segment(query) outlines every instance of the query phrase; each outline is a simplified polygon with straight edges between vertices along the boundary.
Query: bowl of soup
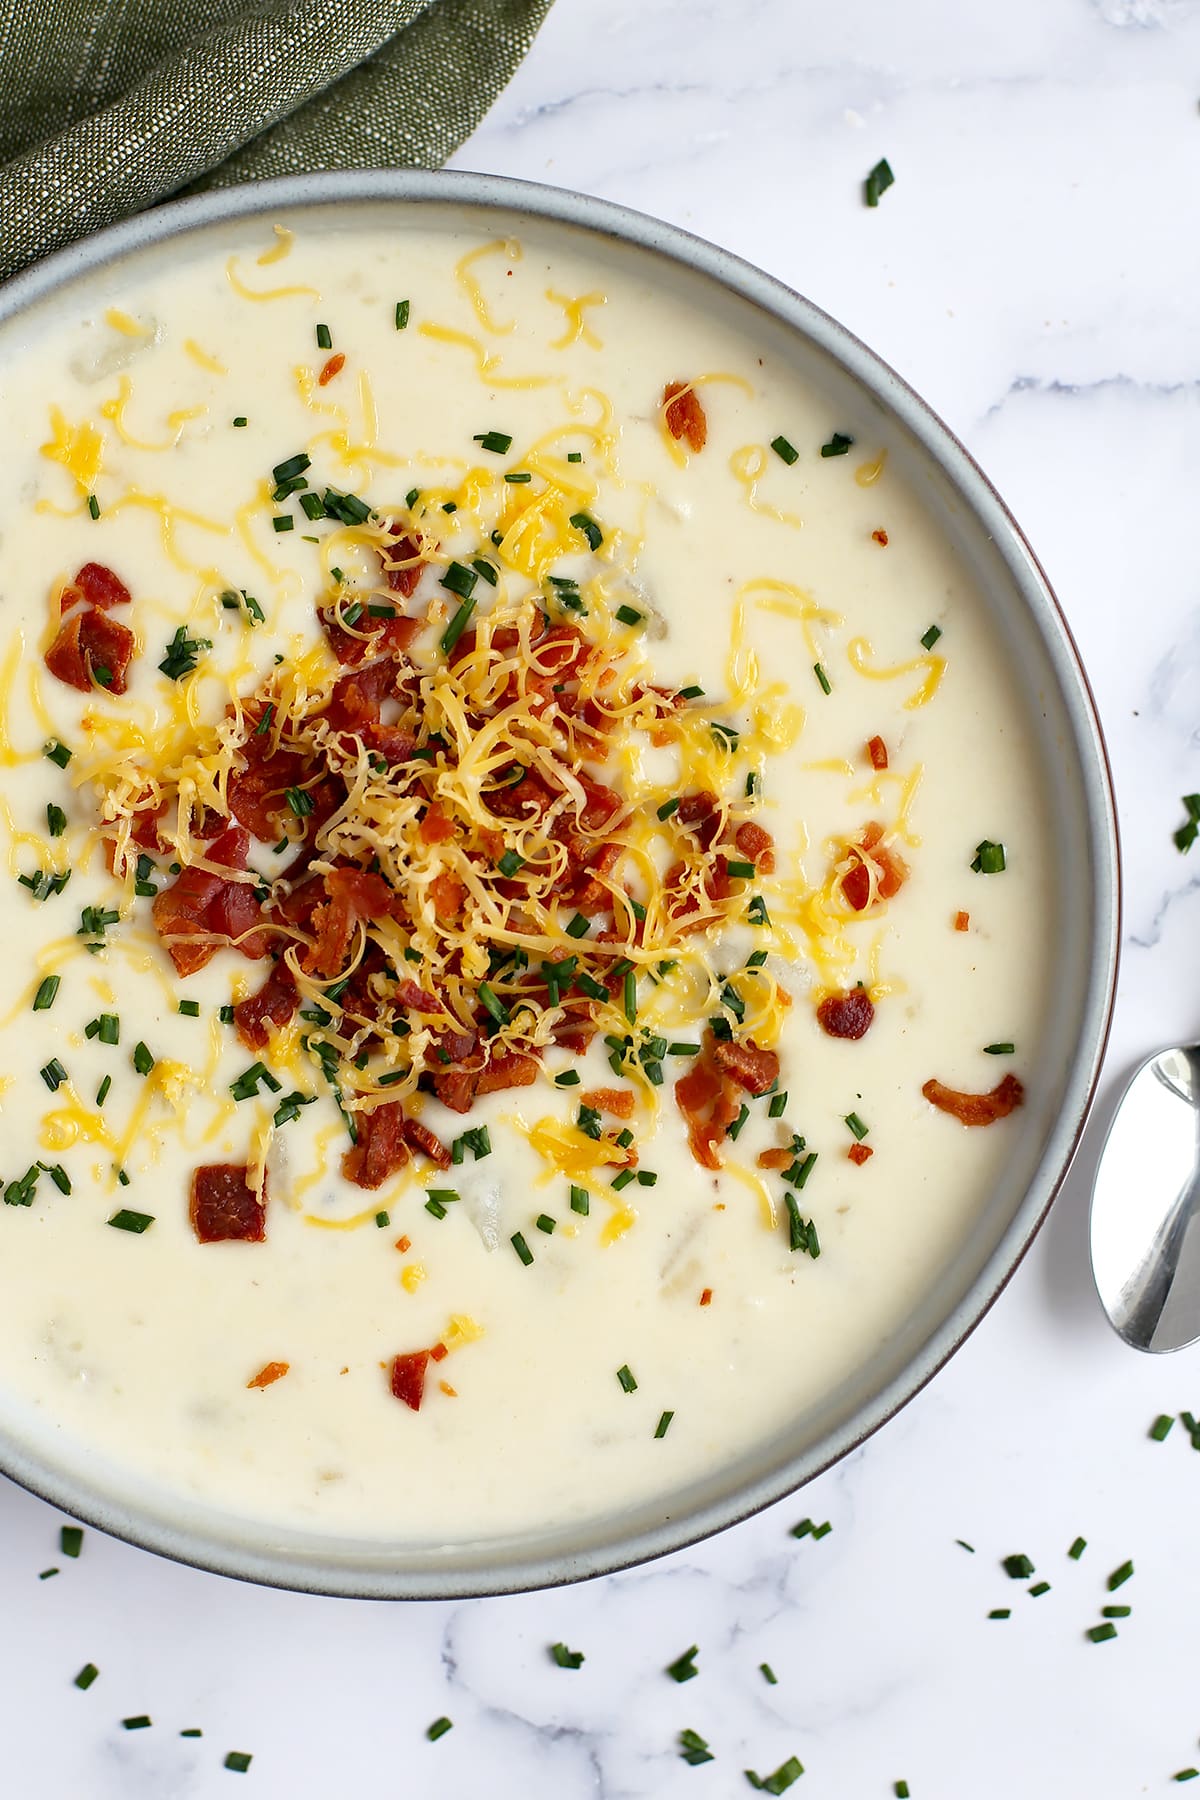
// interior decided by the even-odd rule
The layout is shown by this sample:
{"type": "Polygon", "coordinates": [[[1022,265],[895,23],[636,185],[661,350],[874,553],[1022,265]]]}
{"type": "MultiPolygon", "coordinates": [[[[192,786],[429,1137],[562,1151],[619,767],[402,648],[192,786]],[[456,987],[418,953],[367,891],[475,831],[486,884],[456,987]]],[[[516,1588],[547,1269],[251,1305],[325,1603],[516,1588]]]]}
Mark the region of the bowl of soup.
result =
{"type": "Polygon", "coordinates": [[[602,1573],[692,1542],[789,1492],[863,1439],[927,1381],[1002,1289],[1054,1196],[1081,1130],[1107,1031],[1116,957],[1117,867],[1111,786],[1093,705],[1067,629],[1031,550],[969,455],[897,376],[839,326],[775,280],[671,227],[581,196],[479,176],[382,172],[274,182],[171,205],[88,240],[17,279],[0,296],[0,362],[10,499],[0,541],[0,923],[1,1143],[0,1468],[70,1512],[155,1551],[262,1582],[372,1597],[493,1593],[602,1573]]]}

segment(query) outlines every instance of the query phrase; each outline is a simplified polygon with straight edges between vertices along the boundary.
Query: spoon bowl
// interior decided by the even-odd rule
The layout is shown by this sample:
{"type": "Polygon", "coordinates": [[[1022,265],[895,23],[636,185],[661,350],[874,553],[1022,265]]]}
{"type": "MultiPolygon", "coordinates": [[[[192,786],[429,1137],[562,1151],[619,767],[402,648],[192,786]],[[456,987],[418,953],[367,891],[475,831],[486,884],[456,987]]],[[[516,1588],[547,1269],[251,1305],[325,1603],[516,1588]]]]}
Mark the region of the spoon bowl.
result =
{"type": "Polygon", "coordinates": [[[1167,1048],[1140,1064],[1117,1106],[1102,1150],[1093,1187],[1090,1228],[1093,1275],[1103,1308],[1118,1335],[1133,1348],[1157,1354],[1178,1350],[1200,1340],[1200,1046],[1167,1048]]]}

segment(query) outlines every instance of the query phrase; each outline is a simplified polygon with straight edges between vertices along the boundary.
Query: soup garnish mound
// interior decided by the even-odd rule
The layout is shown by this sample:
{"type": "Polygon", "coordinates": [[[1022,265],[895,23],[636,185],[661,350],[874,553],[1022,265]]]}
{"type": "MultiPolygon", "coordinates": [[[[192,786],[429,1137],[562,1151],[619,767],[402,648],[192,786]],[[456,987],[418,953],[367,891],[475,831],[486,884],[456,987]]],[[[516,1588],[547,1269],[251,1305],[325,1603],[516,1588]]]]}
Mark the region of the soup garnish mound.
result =
{"type": "Polygon", "coordinates": [[[914,498],[789,371],[693,301],[681,313],[613,267],[547,277],[514,239],[471,245],[446,228],[403,246],[412,301],[379,298],[401,252],[366,233],[354,240],[369,279],[328,270],[321,242],[284,229],[258,259],[137,278],[99,323],[48,329],[26,407],[10,349],[0,336],[0,381],[25,422],[18,452],[29,518],[0,560],[0,605],[8,618],[1,816],[14,875],[0,921],[29,948],[3,1029],[38,1052],[0,1091],[8,1144],[29,1147],[3,1198],[49,1228],[20,1247],[34,1294],[8,1328],[37,1393],[59,1392],[76,1431],[118,1429],[129,1460],[250,1512],[361,1523],[401,1470],[414,1481],[419,1532],[471,1527],[472,1507],[434,1503],[445,1482],[489,1467],[501,1524],[522,1517],[521,1476],[494,1468],[510,1441],[582,1459],[533,1509],[591,1503],[589,1469],[624,1463],[614,1492],[658,1493],[821,1395],[904,1315],[929,1261],[947,1255],[999,1165],[1001,1124],[1025,1099],[1021,1080],[982,1058],[1019,1056],[1036,1034],[1040,987],[1014,927],[1045,899],[1035,767],[1018,756],[985,805],[961,762],[966,720],[985,756],[1003,737],[1015,702],[981,609],[914,498]],[[119,1343],[135,1315],[164,1374],[127,1387],[119,1343]],[[550,1357],[564,1413],[548,1422],[528,1384],[550,1357]],[[401,1401],[432,1435],[377,1452],[401,1401]],[[136,1442],[139,1394],[164,1428],[156,1454],[136,1442]],[[76,1261],[96,1255],[107,1289],[90,1309],[76,1261]],[[282,1455],[284,1495],[263,1492],[268,1458],[282,1455]],[[783,1346],[818,1366],[781,1373],[783,1346]]]}

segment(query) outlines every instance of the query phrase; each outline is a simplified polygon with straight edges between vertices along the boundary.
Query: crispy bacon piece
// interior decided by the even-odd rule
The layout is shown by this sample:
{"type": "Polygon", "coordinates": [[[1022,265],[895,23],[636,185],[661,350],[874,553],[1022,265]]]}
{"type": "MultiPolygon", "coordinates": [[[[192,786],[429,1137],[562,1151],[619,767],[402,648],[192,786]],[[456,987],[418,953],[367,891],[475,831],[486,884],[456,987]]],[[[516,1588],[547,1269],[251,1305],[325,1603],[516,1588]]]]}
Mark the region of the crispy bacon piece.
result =
{"type": "Polygon", "coordinates": [[[390,1384],[393,1396],[402,1401],[413,1411],[419,1411],[422,1403],[426,1373],[431,1354],[428,1349],[396,1355],[391,1365],[390,1384]]]}
{"type": "MultiPolygon", "coordinates": [[[[208,870],[187,866],[173,883],[159,892],[152,905],[152,920],[179,974],[186,977],[204,967],[216,953],[217,943],[187,941],[219,934],[242,940],[236,946],[251,959],[267,954],[266,934],[254,929],[262,914],[254,893],[247,885],[229,881],[208,870]]],[[[230,869],[245,870],[249,846],[249,833],[236,825],[224,831],[207,846],[207,858],[230,869]]]]}
{"type": "Polygon", "coordinates": [[[329,643],[339,663],[347,667],[357,667],[385,654],[403,652],[422,628],[422,621],[399,612],[389,618],[374,616],[364,610],[352,629],[345,628],[335,610],[321,610],[319,615],[329,643]]]}
{"type": "Polygon", "coordinates": [[[717,1149],[740,1110],[734,1083],[714,1064],[711,1055],[711,1042],[707,1033],[705,1047],[687,1074],[674,1084],[676,1102],[687,1124],[689,1144],[693,1157],[703,1167],[717,1171],[722,1165],[717,1149]]]}
{"type": "Polygon", "coordinates": [[[133,633],[99,609],[90,607],[74,613],[63,622],[45,657],[46,666],[58,679],[82,692],[91,692],[98,687],[119,695],[126,691],[125,676],[136,645],[133,633]]]}
{"type": "Polygon", "coordinates": [[[627,1120],[633,1116],[635,1104],[635,1097],[631,1089],[601,1088],[582,1092],[580,1096],[581,1103],[593,1109],[607,1113],[612,1116],[627,1120]]]}
{"type": "Polygon", "coordinates": [[[355,1114],[357,1141],[342,1157],[342,1173],[347,1180],[365,1189],[376,1189],[407,1163],[410,1155],[405,1133],[406,1122],[400,1102],[388,1102],[371,1111],[355,1114]]]}
{"type": "Polygon", "coordinates": [[[291,1020],[299,1004],[299,993],[290,967],[282,960],[275,964],[263,986],[255,993],[236,1003],[234,1007],[234,1020],[239,1038],[249,1049],[262,1050],[269,1042],[268,1024],[283,1026],[291,1020]]]}
{"type": "Polygon", "coordinates": [[[411,1149],[423,1155],[440,1168],[448,1168],[451,1163],[451,1153],[436,1135],[420,1121],[413,1119],[405,1119],[402,1129],[405,1141],[411,1149]]]}
{"type": "Polygon", "coordinates": [[[445,1359],[449,1352],[447,1347],[444,1343],[440,1341],[431,1347],[430,1354],[431,1360],[438,1362],[445,1359]]]}
{"type": "Polygon", "coordinates": [[[261,840],[272,841],[280,835],[280,819],[290,813],[285,791],[303,785],[312,771],[299,753],[285,749],[273,750],[267,733],[260,736],[253,732],[239,748],[245,767],[230,773],[227,786],[228,807],[234,819],[261,840]]]}
{"type": "Polygon", "coordinates": [[[323,978],[333,978],[342,969],[355,927],[371,919],[388,917],[393,898],[392,891],[379,875],[352,868],[339,868],[330,871],[324,878],[328,901],[313,911],[310,924],[316,941],[307,958],[307,969],[323,978]]]}
{"type": "MultiPolygon", "coordinates": [[[[876,822],[871,822],[865,828],[858,842],[848,847],[853,852],[864,852],[878,869],[876,897],[881,900],[888,900],[898,893],[909,873],[907,865],[895,851],[882,843],[884,828],[876,822]]],[[[866,862],[860,857],[842,879],[842,890],[848,904],[855,911],[865,911],[871,898],[871,878],[866,862]]]]}
{"type": "Polygon", "coordinates": [[[325,713],[334,729],[360,733],[364,738],[379,725],[383,701],[391,694],[395,684],[395,667],[389,661],[378,661],[353,669],[335,683],[325,713]]]}
{"type": "Polygon", "coordinates": [[[260,1242],[266,1240],[265,1223],[267,1197],[265,1181],[260,1199],[251,1180],[248,1165],[216,1164],[197,1166],[192,1175],[189,1217],[197,1239],[203,1244],[224,1241],[260,1242]]]}
{"type": "Polygon", "coordinates": [[[612,842],[605,842],[593,853],[578,871],[575,884],[562,893],[563,900],[584,915],[591,916],[598,912],[611,911],[613,906],[613,893],[603,880],[612,870],[622,853],[622,845],[612,842]]]}
{"type": "Polygon", "coordinates": [[[450,871],[442,870],[430,883],[430,895],[439,918],[449,920],[457,917],[463,906],[467,891],[464,882],[450,871]]]}
{"type": "Polygon", "coordinates": [[[318,385],[324,387],[340,373],[347,359],[343,353],[334,353],[325,363],[318,377],[318,385]]]}
{"type": "Polygon", "coordinates": [[[81,567],[75,576],[72,585],[89,605],[105,611],[112,606],[131,603],[131,593],[123,582],[109,567],[90,561],[81,567]]]}
{"type": "Polygon", "coordinates": [[[534,817],[540,817],[551,805],[555,796],[539,775],[526,768],[518,780],[505,779],[505,784],[483,793],[481,797],[494,817],[515,819],[524,821],[534,817]]]}
{"type": "Polygon", "coordinates": [[[861,1166],[874,1154],[873,1147],[861,1142],[856,1142],[850,1146],[847,1152],[848,1159],[857,1166],[861,1166]]]}
{"type": "Polygon", "coordinates": [[[423,564],[420,560],[420,546],[413,536],[393,524],[384,560],[384,574],[389,588],[407,598],[412,596],[419,582],[423,564]]]}
{"type": "Polygon", "coordinates": [[[961,911],[956,912],[954,923],[954,929],[959,932],[965,932],[969,930],[970,918],[968,911],[961,911]]]}
{"type": "Polygon", "coordinates": [[[389,766],[410,761],[417,742],[412,733],[398,726],[385,725],[370,721],[363,724],[360,734],[369,750],[383,756],[389,766]]]}
{"type": "Polygon", "coordinates": [[[499,1052],[479,1069],[448,1068],[433,1073],[433,1087],[438,1098],[448,1109],[461,1114],[468,1113],[477,1095],[530,1085],[536,1080],[539,1066],[536,1057],[517,1052],[499,1052]]]}
{"type": "Polygon", "coordinates": [[[676,439],[685,439],[693,452],[698,453],[704,448],[707,438],[707,418],[696,392],[689,383],[670,382],[665,385],[663,396],[664,416],[668,431],[676,439]]]}
{"type": "Polygon", "coordinates": [[[861,987],[828,995],[817,1006],[817,1020],[823,1030],[831,1037],[854,1040],[862,1038],[873,1023],[875,1008],[868,994],[861,987]]]}
{"type": "Polygon", "coordinates": [[[922,1086],[922,1094],[933,1106],[956,1117],[965,1126],[986,1126],[1009,1114],[1023,1103],[1024,1087],[1013,1074],[1008,1074],[991,1090],[980,1095],[953,1089],[932,1078],[922,1086]]]}
{"type": "Polygon", "coordinates": [[[455,823],[439,802],[435,800],[429,806],[418,828],[418,835],[423,842],[431,844],[447,841],[453,837],[457,829],[455,823]]]}
{"type": "Polygon", "coordinates": [[[774,872],[775,860],[772,835],[755,822],[747,821],[740,825],[735,832],[735,845],[743,857],[754,862],[759,873],[770,874],[774,872]]]}
{"type": "Polygon", "coordinates": [[[780,1059],[775,1051],[763,1049],[750,1039],[742,1040],[715,1040],[712,1045],[711,1054],[718,1068],[752,1096],[762,1095],[779,1079],[780,1059]]]}
{"type": "Polygon", "coordinates": [[[888,532],[884,529],[878,528],[872,531],[871,536],[873,540],[882,547],[886,547],[889,541],[888,532]]]}
{"type": "Polygon", "coordinates": [[[779,1147],[768,1149],[760,1153],[757,1159],[758,1166],[765,1169],[774,1170],[781,1170],[789,1167],[795,1160],[794,1152],[787,1148],[779,1147]]]}
{"type": "Polygon", "coordinates": [[[710,851],[720,833],[720,804],[716,795],[706,789],[681,797],[675,816],[679,823],[691,830],[703,850],[710,851]]]}
{"type": "Polygon", "coordinates": [[[699,1300],[699,1306],[707,1306],[711,1303],[713,1295],[713,1290],[707,1287],[702,1290],[699,1300]]]}
{"type": "Polygon", "coordinates": [[[877,771],[883,771],[888,769],[889,764],[887,747],[880,735],[874,735],[867,742],[867,750],[868,758],[873,769],[877,771]]]}
{"type": "Polygon", "coordinates": [[[288,1374],[290,1367],[289,1362],[279,1361],[273,1361],[267,1363],[259,1372],[248,1381],[246,1385],[248,1389],[260,1389],[270,1386],[288,1374]]]}

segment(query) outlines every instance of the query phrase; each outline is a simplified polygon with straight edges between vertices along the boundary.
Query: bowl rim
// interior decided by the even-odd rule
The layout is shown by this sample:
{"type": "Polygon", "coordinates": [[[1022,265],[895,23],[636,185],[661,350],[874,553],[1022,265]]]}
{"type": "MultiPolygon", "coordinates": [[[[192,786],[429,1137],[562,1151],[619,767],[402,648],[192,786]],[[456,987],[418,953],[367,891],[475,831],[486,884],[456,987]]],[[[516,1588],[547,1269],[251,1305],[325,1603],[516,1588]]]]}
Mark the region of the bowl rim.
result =
{"type": "Polygon", "coordinates": [[[1066,1176],[1084,1130],[1111,1028],[1119,957],[1121,904],[1120,853],[1112,774],[1093,694],[1067,621],[1032,548],[987,475],[938,415],[886,362],[839,322],[779,279],[691,232],[611,201],[526,180],[466,171],[387,169],[312,173],[210,190],[127,218],[61,249],[0,286],[0,325],[118,258],[205,227],[295,209],[332,208],[348,204],[451,205],[512,213],[618,240],[709,278],[755,305],[832,359],[916,440],[962,500],[971,524],[989,536],[1038,633],[1056,678],[1080,771],[1091,872],[1087,901],[1093,941],[1079,1036],[1058,1118],[1049,1133],[1030,1187],[974,1281],[910,1362],[841,1425],[772,1473],[686,1512],[575,1554],[499,1556],[489,1567],[392,1569],[365,1555],[326,1561],[277,1548],[268,1525],[254,1525],[260,1548],[226,1541],[189,1526],[175,1526],[89,1493],[84,1482],[44,1467],[36,1457],[0,1439],[0,1471],[33,1494],[114,1537],[185,1564],[254,1583],[337,1597],[459,1599],[531,1591],[610,1574],[689,1547],[781,1500],[858,1447],[926,1385],[986,1315],[1019,1266],[1066,1176]]]}

